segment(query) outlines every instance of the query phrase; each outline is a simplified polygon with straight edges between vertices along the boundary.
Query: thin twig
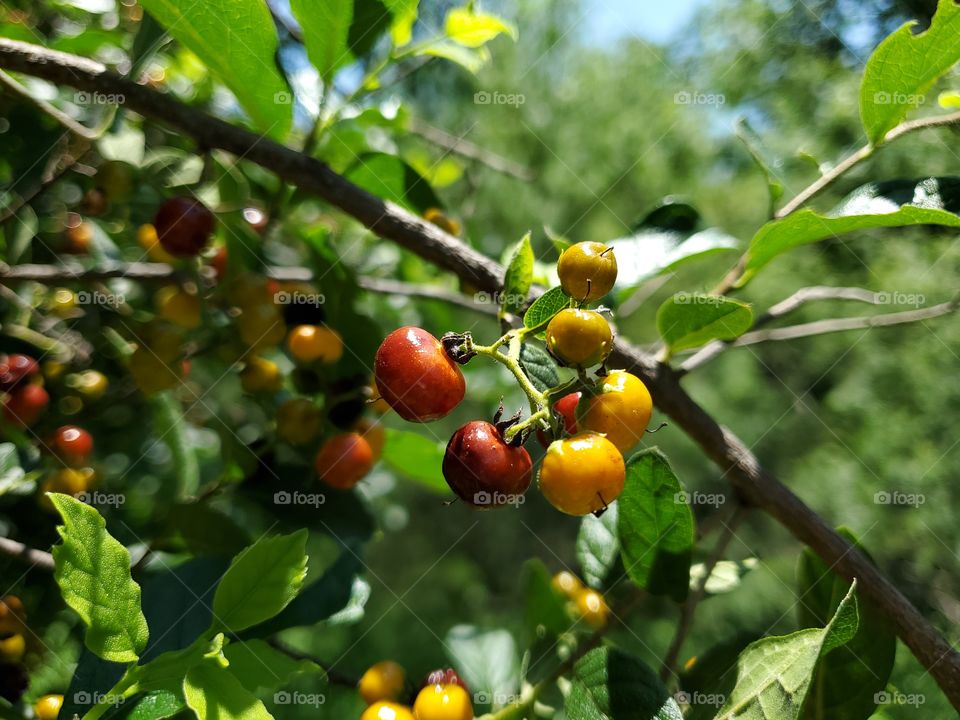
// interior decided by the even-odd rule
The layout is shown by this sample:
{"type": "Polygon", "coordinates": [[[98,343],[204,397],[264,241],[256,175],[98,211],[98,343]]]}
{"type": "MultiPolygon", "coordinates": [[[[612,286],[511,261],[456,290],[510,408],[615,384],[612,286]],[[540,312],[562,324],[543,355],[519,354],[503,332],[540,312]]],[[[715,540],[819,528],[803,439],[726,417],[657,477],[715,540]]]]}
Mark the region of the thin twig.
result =
{"type": "Polygon", "coordinates": [[[0,553],[21,560],[34,566],[49,571],[54,570],[54,563],[53,556],[47,552],[31,548],[17,541],[4,537],[0,537],[0,553]]]}
{"type": "MultiPolygon", "coordinates": [[[[134,263],[119,263],[91,268],[75,265],[21,264],[11,266],[0,263],[0,281],[10,282],[31,281],[46,284],[53,284],[69,282],[92,282],[120,278],[149,282],[167,282],[176,281],[182,273],[177,267],[163,263],[132,262],[134,263]]],[[[283,282],[306,282],[312,279],[313,273],[309,268],[290,266],[292,267],[267,267],[264,272],[269,278],[283,282]]]]}
{"type": "Polygon", "coordinates": [[[472,142],[435,127],[417,118],[411,117],[406,128],[412,133],[444,149],[466,158],[476,161],[495,171],[505,174],[526,182],[530,182],[535,179],[535,174],[532,169],[503,156],[499,155],[472,142]]]}
{"type": "Polygon", "coordinates": [[[497,305],[494,301],[495,295],[488,293],[479,293],[471,297],[442,289],[432,285],[409,283],[387,279],[367,277],[360,277],[357,282],[362,288],[379,293],[422,298],[440,301],[483,314],[497,316],[497,305]]]}
{"type": "Polygon", "coordinates": [[[43,112],[54,119],[72,134],[88,141],[95,141],[102,133],[101,129],[93,130],[77,122],[71,117],[48,102],[32,94],[6,72],[0,70],[0,83],[10,91],[32,103],[43,112]]]}

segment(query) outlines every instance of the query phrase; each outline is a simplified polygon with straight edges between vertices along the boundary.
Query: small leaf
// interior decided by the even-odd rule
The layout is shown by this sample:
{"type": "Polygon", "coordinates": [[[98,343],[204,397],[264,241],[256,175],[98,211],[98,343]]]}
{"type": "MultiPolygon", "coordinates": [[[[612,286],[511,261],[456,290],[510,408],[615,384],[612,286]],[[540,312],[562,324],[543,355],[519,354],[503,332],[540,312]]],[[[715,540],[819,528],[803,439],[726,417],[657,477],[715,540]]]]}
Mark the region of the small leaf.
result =
{"type": "Polygon", "coordinates": [[[217,587],[213,602],[214,626],[237,632],[272,618],[287,606],[299,592],[306,574],[307,558],[305,550],[307,531],[301,530],[290,535],[265,538],[240,553],[233,561],[217,587]]]}
{"type": "Polygon", "coordinates": [[[473,626],[459,625],[451,628],[446,637],[445,644],[454,666],[463,676],[467,684],[474,693],[486,692],[493,697],[502,697],[516,694],[520,681],[520,669],[515,642],[511,634],[505,630],[494,630],[484,631],[473,626]]]}
{"type": "Polygon", "coordinates": [[[140,586],[132,580],[130,572],[130,557],[127,549],[106,531],[104,518],[93,508],[65,494],[49,494],[51,500],[65,523],[57,528],[63,543],[52,548],[55,564],[54,577],[67,604],[76,611],[87,627],[85,643],[89,650],[105,660],[126,663],[135,662],[146,647],[149,633],[146,620],[141,610],[140,586]]]}
{"type": "Polygon", "coordinates": [[[627,464],[627,476],[624,490],[618,500],[618,534],[623,562],[628,575],[635,584],[653,594],[669,596],[679,602],[686,598],[689,587],[689,570],[695,537],[693,516],[686,499],[686,494],[664,455],[654,448],[635,454],[627,464]]]}
{"type": "Polygon", "coordinates": [[[587,585],[596,588],[602,588],[620,553],[620,547],[617,533],[619,512],[618,504],[614,501],[599,518],[589,514],[582,519],[576,543],[576,554],[582,570],[582,576],[587,585]]]}
{"type": "Polygon", "coordinates": [[[501,316],[520,310],[526,302],[529,291],[533,281],[534,255],[531,243],[531,234],[527,232],[516,247],[507,266],[500,304],[500,312],[501,316]]]}
{"type": "Polygon", "coordinates": [[[901,122],[909,111],[922,103],[933,84],[960,60],[960,7],[955,0],[940,0],[930,27],[925,32],[914,34],[916,21],[906,23],[884,40],[867,61],[860,89],[860,107],[863,123],[871,144],[878,145],[883,142],[887,133],[901,122]]]}
{"type": "Polygon", "coordinates": [[[274,720],[261,701],[244,687],[227,669],[222,667],[214,660],[208,659],[196,665],[187,672],[183,682],[183,691],[187,704],[196,714],[199,720],[274,720]]]}
{"type": "Polygon", "coordinates": [[[538,346],[530,343],[525,343],[521,346],[520,359],[521,365],[535,387],[542,392],[555,387],[561,383],[555,362],[547,352],[538,346]]]}
{"type": "Polygon", "coordinates": [[[273,691],[287,684],[293,675],[305,673],[323,673],[322,668],[315,663],[307,660],[296,660],[272,647],[263,640],[254,639],[229,644],[223,651],[229,663],[228,670],[241,684],[244,688],[252,693],[257,693],[262,690],[273,691]]]}
{"type": "Polygon", "coordinates": [[[388,428],[387,437],[382,456],[385,463],[401,475],[417,482],[436,492],[449,493],[449,488],[442,474],[442,463],[445,449],[444,445],[419,433],[388,428]]]}
{"type": "Polygon", "coordinates": [[[678,293],[664,302],[657,312],[657,325],[659,333],[672,353],[701,346],[712,340],[732,340],[748,330],[752,326],[753,316],[750,305],[722,296],[693,293],[678,293]]]}
{"type": "Polygon", "coordinates": [[[652,669],[641,661],[614,648],[602,647],[590,651],[576,663],[571,688],[567,696],[564,708],[567,720],[682,720],[683,716],[679,707],[652,669]]]}
{"type": "Polygon", "coordinates": [[[353,19],[353,0],[325,0],[319,3],[308,0],[291,0],[290,7],[302,30],[304,42],[309,58],[325,83],[329,82],[335,70],[351,58],[347,47],[350,27],[353,19]]]}
{"type": "Polygon", "coordinates": [[[394,202],[420,215],[430,208],[443,208],[442,204],[427,181],[409,165],[398,157],[384,153],[371,152],[361,154],[346,174],[348,180],[380,198],[394,202]]]}
{"type": "Polygon", "coordinates": [[[445,25],[445,34],[454,42],[467,48],[478,48],[489,42],[501,34],[505,34],[516,40],[518,35],[516,28],[505,20],[493,14],[478,12],[465,7],[451,9],[446,16],[445,25]]]}
{"type": "Polygon", "coordinates": [[[531,329],[540,328],[546,325],[553,316],[561,310],[571,306],[571,298],[565,294],[560,287],[554,287],[547,291],[533,302],[524,315],[524,326],[531,329]]]}

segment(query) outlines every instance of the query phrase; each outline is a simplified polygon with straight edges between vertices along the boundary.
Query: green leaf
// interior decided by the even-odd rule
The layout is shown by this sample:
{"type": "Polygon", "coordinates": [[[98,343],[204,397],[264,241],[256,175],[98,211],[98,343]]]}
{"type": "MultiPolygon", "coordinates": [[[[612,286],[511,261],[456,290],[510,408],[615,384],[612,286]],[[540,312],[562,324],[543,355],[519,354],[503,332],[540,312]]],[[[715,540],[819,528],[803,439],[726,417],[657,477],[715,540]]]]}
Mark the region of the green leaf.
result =
{"type": "Polygon", "coordinates": [[[382,458],[388,466],[406,478],[413,480],[436,492],[449,493],[449,487],[443,477],[442,468],[445,446],[439,442],[419,433],[388,428],[382,458]]]}
{"type": "Polygon", "coordinates": [[[360,155],[346,174],[348,180],[380,198],[394,202],[417,214],[423,215],[426,210],[432,208],[443,208],[442,204],[427,181],[410,166],[398,157],[384,153],[371,152],[360,155]]]}
{"type": "Polygon", "coordinates": [[[677,293],[665,301],[658,310],[656,319],[659,332],[671,353],[698,347],[716,339],[732,340],[748,330],[753,323],[753,312],[748,304],[722,296],[693,293],[677,293]]]}
{"type": "Polygon", "coordinates": [[[198,556],[218,555],[228,557],[232,557],[249,545],[251,540],[248,532],[226,513],[205,503],[196,503],[175,504],[168,516],[168,527],[172,535],[179,535],[190,552],[198,556]]]}
{"type": "Polygon", "coordinates": [[[308,660],[297,660],[275,649],[263,640],[254,639],[241,642],[230,643],[223,651],[229,663],[228,670],[241,684],[244,688],[252,693],[257,693],[261,690],[271,692],[287,684],[292,676],[303,673],[323,673],[322,667],[308,660]]]}
{"type": "Polygon", "coordinates": [[[526,312],[523,320],[525,327],[532,329],[538,329],[546,325],[553,316],[561,310],[571,306],[571,298],[565,294],[560,287],[554,287],[544,293],[533,302],[526,312]]]}
{"type": "Polygon", "coordinates": [[[619,511],[618,532],[622,558],[626,571],[633,582],[653,594],[669,596],[679,602],[686,598],[689,587],[689,571],[695,538],[694,521],[683,487],[672,470],[666,457],[656,447],[636,454],[628,462],[625,488],[618,500],[619,511]]]}
{"type": "Polygon", "coordinates": [[[515,695],[520,683],[520,668],[515,643],[511,634],[505,630],[491,630],[485,631],[473,626],[459,625],[451,628],[445,639],[445,646],[454,665],[474,693],[486,692],[494,698],[515,695]]]}
{"type": "Polygon", "coordinates": [[[48,495],[65,523],[57,528],[63,543],[52,548],[55,564],[54,577],[65,601],[81,618],[86,626],[85,645],[89,650],[105,660],[126,663],[135,662],[146,646],[149,634],[146,620],[141,610],[140,586],[132,580],[130,572],[130,557],[127,549],[107,532],[104,519],[95,509],[69,496],[55,493],[48,495]]]}
{"type": "Polygon", "coordinates": [[[448,38],[457,44],[470,48],[479,48],[494,39],[501,34],[505,34],[516,40],[518,36],[517,28],[496,15],[475,11],[468,7],[452,8],[447,14],[445,22],[445,32],[448,38]]]}
{"type": "Polygon", "coordinates": [[[602,588],[620,553],[620,549],[617,531],[618,527],[619,509],[617,502],[613,502],[600,517],[586,515],[581,522],[576,544],[576,554],[582,570],[582,577],[586,584],[595,588],[602,588]]]}
{"type": "Polygon", "coordinates": [[[325,83],[329,82],[335,70],[351,58],[347,45],[350,27],[353,19],[353,0],[325,0],[321,3],[310,0],[290,0],[291,9],[302,29],[305,47],[309,58],[325,83]]]}
{"type": "Polygon", "coordinates": [[[459,65],[472,74],[476,74],[491,58],[489,51],[486,47],[470,48],[459,45],[445,39],[441,38],[418,47],[416,56],[432,56],[448,60],[459,65]]]}
{"type": "Polygon", "coordinates": [[[285,137],[292,120],[292,106],[288,89],[278,70],[275,59],[278,43],[275,27],[268,6],[260,0],[206,0],[202,3],[191,0],[143,0],[142,7],[159,21],[175,39],[195,53],[236,96],[259,130],[275,138],[285,137]]]}
{"type": "Polygon", "coordinates": [[[915,21],[906,23],[884,40],[870,57],[865,68],[860,93],[861,116],[870,143],[880,145],[888,132],[899,124],[910,110],[920,105],[935,82],[960,60],[960,6],[953,0],[940,0],[929,30],[919,34],[914,33],[915,21]]]}
{"type": "Polygon", "coordinates": [[[176,693],[166,690],[155,690],[137,697],[121,706],[121,712],[111,716],[111,720],[162,720],[174,716],[185,708],[184,700],[176,693]]]}
{"type": "Polygon", "coordinates": [[[214,626],[237,632],[272,618],[287,606],[299,592],[306,574],[307,558],[305,547],[307,531],[301,530],[292,534],[261,539],[236,557],[218,585],[214,598],[213,608],[214,626]]]}
{"type": "Polygon", "coordinates": [[[393,21],[390,30],[392,39],[396,47],[401,47],[409,43],[412,38],[412,30],[418,15],[419,0],[384,0],[393,17],[393,21]]]}
{"type": "Polygon", "coordinates": [[[183,691],[187,704],[196,714],[199,720],[274,720],[261,701],[244,687],[227,669],[222,667],[214,660],[208,659],[189,670],[183,682],[183,691]]]}
{"type": "Polygon", "coordinates": [[[738,660],[737,684],[715,720],[798,720],[811,688],[811,682],[821,658],[832,650],[847,643],[855,636],[858,626],[857,602],[853,594],[857,583],[853,583],[827,625],[821,629],[805,629],[785,636],[767,637],[753,643],[746,648],[738,660]]]}
{"type": "Polygon", "coordinates": [[[172,392],[166,391],[152,396],[149,400],[153,416],[154,432],[170,447],[176,472],[173,479],[177,486],[170,488],[171,499],[195,493],[199,487],[200,473],[196,450],[187,433],[187,421],[178,402],[172,392]]]}
{"type": "Polygon", "coordinates": [[[348,38],[348,48],[355,59],[361,58],[371,51],[379,38],[390,26],[393,19],[386,3],[379,0],[354,0],[353,15],[353,21],[350,27],[348,38]]]}
{"type": "MultiPolygon", "coordinates": [[[[705,584],[705,592],[709,595],[723,594],[735,590],[740,584],[743,577],[757,565],[757,559],[752,557],[737,561],[720,560],[714,566],[705,584]]],[[[697,586],[703,581],[706,568],[705,563],[698,563],[691,566],[690,575],[691,588],[697,586]]]]}
{"type": "Polygon", "coordinates": [[[551,573],[540,559],[534,557],[524,564],[521,576],[524,589],[526,626],[535,639],[546,635],[555,636],[564,632],[572,625],[565,608],[565,600],[554,591],[551,585],[551,573]]]}
{"type": "Polygon", "coordinates": [[[521,365],[535,387],[542,392],[555,387],[559,385],[560,381],[556,365],[553,359],[545,350],[538,346],[530,343],[525,343],[521,346],[520,357],[521,365]]]}
{"type": "Polygon", "coordinates": [[[565,711],[567,720],[682,720],[683,716],[679,707],[652,669],[641,661],[618,650],[608,647],[601,647],[590,651],[576,663],[570,691],[566,698],[565,711]]]}
{"type": "Polygon", "coordinates": [[[686,662],[679,678],[678,686],[686,697],[675,695],[678,700],[685,700],[689,707],[684,720],[713,720],[716,713],[730,695],[736,683],[736,675],[735,671],[739,654],[750,644],[759,639],[759,635],[752,632],[739,632],[734,636],[708,648],[686,662]]]}
{"type": "Polygon", "coordinates": [[[519,311],[525,304],[533,281],[534,255],[531,243],[531,234],[527,231],[516,247],[507,266],[500,303],[500,316],[519,311]]]}
{"type": "MultiPolygon", "coordinates": [[[[802,717],[812,720],[827,718],[831,720],[864,720],[876,710],[876,695],[885,689],[893,668],[896,652],[896,636],[887,620],[874,605],[857,593],[856,597],[860,622],[855,636],[846,644],[833,650],[822,659],[813,681],[813,690],[802,717]]],[[[797,574],[798,594],[803,600],[798,606],[799,621],[802,627],[822,627],[836,611],[846,588],[846,582],[809,548],[805,548],[800,558],[797,574]]],[[[840,528],[839,533],[862,551],[859,541],[849,530],[840,528]]]]}
{"type": "Polygon", "coordinates": [[[27,475],[21,466],[16,448],[13,443],[0,443],[0,496],[12,492],[16,492],[22,488],[32,488],[33,484],[29,482],[27,475]]]}
{"type": "Polygon", "coordinates": [[[776,202],[783,196],[784,190],[783,184],[774,172],[772,168],[777,165],[776,159],[770,158],[761,138],[745,118],[740,118],[737,124],[736,134],[746,148],[757,167],[763,175],[766,182],[771,205],[776,202]]]}

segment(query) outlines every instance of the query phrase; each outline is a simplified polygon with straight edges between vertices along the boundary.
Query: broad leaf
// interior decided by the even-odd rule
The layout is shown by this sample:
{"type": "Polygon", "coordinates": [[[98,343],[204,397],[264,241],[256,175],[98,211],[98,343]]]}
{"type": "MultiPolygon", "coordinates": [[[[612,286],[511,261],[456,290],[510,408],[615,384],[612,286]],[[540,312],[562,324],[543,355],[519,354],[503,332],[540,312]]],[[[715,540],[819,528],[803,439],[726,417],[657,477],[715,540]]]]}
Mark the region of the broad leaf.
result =
{"type": "Polygon", "coordinates": [[[236,96],[259,130],[276,138],[284,138],[292,121],[292,106],[288,89],[279,72],[274,57],[278,44],[274,23],[266,4],[258,0],[206,0],[202,3],[191,0],[142,0],[143,8],[155,17],[174,38],[196,54],[236,96]]]}
{"type": "Polygon", "coordinates": [[[445,20],[445,32],[448,38],[459,45],[470,48],[478,48],[489,42],[501,34],[505,34],[516,40],[518,34],[516,28],[498,16],[473,10],[465,7],[451,9],[448,13],[445,20]]]}
{"type": "Polygon", "coordinates": [[[536,388],[541,392],[557,386],[560,381],[556,364],[550,355],[542,348],[531,343],[525,343],[521,347],[520,360],[521,365],[536,388]]]}
{"type": "Polygon", "coordinates": [[[664,455],[654,448],[635,454],[628,463],[625,488],[618,500],[618,533],[622,559],[628,575],[635,584],[653,594],[667,595],[679,602],[686,598],[689,587],[689,570],[695,537],[693,516],[686,499],[686,494],[664,455]]]}
{"type": "Polygon", "coordinates": [[[731,638],[711,647],[703,652],[686,660],[678,681],[680,691],[674,696],[680,703],[688,706],[684,720],[713,720],[717,712],[730,695],[736,683],[736,670],[738,657],[748,645],[761,637],[760,633],[742,632],[731,638]]]}
{"type": "Polygon", "coordinates": [[[307,530],[301,530],[290,535],[264,538],[241,553],[233,561],[217,587],[213,604],[214,626],[236,632],[272,618],[287,606],[299,592],[306,574],[307,560],[305,549],[307,530]]]}
{"type": "Polygon", "coordinates": [[[544,327],[553,316],[561,310],[571,306],[571,298],[565,294],[560,287],[554,287],[544,293],[534,301],[525,313],[523,321],[526,327],[531,329],[544,327]]]}
{"type": "Polygon", "coordinates": [[[531,236],[529,232],[524,235],[516,247],[507,266],[502,293],[500,300],[500,311],[501,317],[506,314],[516,312],[524,306],[533,281],[534,255],[530,240],[531,236]]]}
{"type": "Polygon", "coordinates": [[[130,663],[136,661],[146,646],[149,634],[146,620],[141,610],[140,586],[132,580],[130,572],[130,557],[127,549],[107,532],[104,519],[94,508],[64,494],[49,494],[50,499],[65,523],[57,528],[63,543],[53,548],[55,567],[54,576],[66,603],[77,612],[86,626],[85,643],[89,650],[105,660],[130,663]]]}
{"type": "Polygon", "coordinates": [[[199,720],[274,720],[272,716],[260,700],[253,694],[244,688],[240,681],[225,668],[211,658],[198,664],[188,671],[183,682],[183,691],[187,704],[196,714],[199,720]]]}
{"type": "Polygon", "coordinates": [[[157,690],[144,694],[124,703],[119,712],[110,716],[110,720],[161,720],[172,717],[185,709],[185,702],[180,694],[167,690],[157,690]]]}
{"type": "Polygon", "coordinates": [[[353,0],[325,0],[321,2],[314,2],[310,0],[291,0],[290,7],[302,30],[304,43],[309,58],[325,83],[329,82],[335,70],[350,59],[348,44],[349,33],[353,18],[353,0]]]}
{"type": "Polygon", "coordinates": [[[929,30],[919,34],[914,33],[916,22],[908,22],[885,39],[876,49],[867,62],[860,90],[860,107],[862,120],[870,142],[875,145],[882,143],[887,133],[901,122],[909,111],[921,104],[934,83],[960,60],[960,6],[953,0],[940,0],[929,30]]]}
{"type": "Polygon", "coordinates": [[[582,519],[576,543],[576,554],[582,570],[582,576],[587,585],[596,588],[602,588],[616,562],[620,549],[617,532],[618,528],[619,508],[617,502],[610,504],[606,512],[599,517],[588,515],[582,519]]]}
{"type": "Polygon", "coordinates": [[[385,463],[394,470],[407,478],[415,481],[436,492],[446,493],[450,490],[442,474],[442,464],[445,446],[436,440],[419,433],[388,428],[387,437],[382,456],[385,463]]]}
{"type": "Polygon", "coordinates": [[[410,166],[398,157],[384,153],[371,152],[360,155],[346,174],[348,180],[380,198],[394,202],[420,215],[430,208],[442,208],[442,204],[427,181],[410,166]]]}
{"type": "Polygon", "coordinates": [[[526,625],[533,639],[558,635],[570,628],[571,622],[565,609],[566,601],[551,587],[551,573],[540,559],[534,557],[524,564],[521,576],[524,589],[526,625]]]}
{"type": "Polygon", "coordinates": [[[658,310],[656,320],[658,330],[668,349],[672,353],[701,346],[713,340],[732,340],[747,331],[752,326],[753,314],[749,305],[723,296],[694,293],[677,293],[665,301],[658,310]]]}
{"type": "Polygon", "coordinates": [[[603,647],[592,650],[577,662],[574,669],[574,677],[565,704],[565,712],[567,720],[682,720],[683,716],[679,707],[652,669],[641,661],[613,648],[603,647]]]}
{"type": "Polygon", "coordinates": [[[229,644],[223,651],[229,663],[228,670],[241,684],[244,688],[252,693],[257,693],[262,690],[273,691],[287,684],[292,676],[303,673],[323,673],[322,668],[313,662],[305,660],[296,660],[274,648],[262,640],[254,639],[229,644]]]}
{"type": "Polygon", "coordinates": [[[738,660],[737,682],[729,698],[717,716],[717,720],[798,720],[809,693],[814,675],[821,658],[832,650],[849,642],[857,633],[858,617],[854,583],[846,594],[829,623],[823,629],[806,629],[784,636],[763,638],[747,647],[738,660]]]}
{"type": "Polygon", "coordinates": [[[486,693],[494,698],[515,695],[519,687],[520,677],[520,670],[516,647],[512,636],[507,630],[494,630],[484,631],[472,626],[459,625],[451,628],[446,637],[445,644],[454,666],[463,676],[467,684],[474,693],[486,693]]]}

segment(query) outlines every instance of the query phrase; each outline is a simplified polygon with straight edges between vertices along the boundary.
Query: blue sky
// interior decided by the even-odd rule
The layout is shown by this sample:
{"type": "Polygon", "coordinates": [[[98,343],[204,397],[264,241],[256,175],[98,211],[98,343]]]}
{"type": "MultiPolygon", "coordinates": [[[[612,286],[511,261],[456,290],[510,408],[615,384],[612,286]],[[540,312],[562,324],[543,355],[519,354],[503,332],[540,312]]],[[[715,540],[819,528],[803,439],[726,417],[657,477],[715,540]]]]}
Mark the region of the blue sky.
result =
{"type": "Polygon", "coordinates": [[[591,10],[586,23],[588,42],[603,43],[616,40],[623,36],[636,35],[652,41],[663,41],[682,28],[694,13],[698,5],[703,4],[704,0],[587,0],[591,10]]]}

